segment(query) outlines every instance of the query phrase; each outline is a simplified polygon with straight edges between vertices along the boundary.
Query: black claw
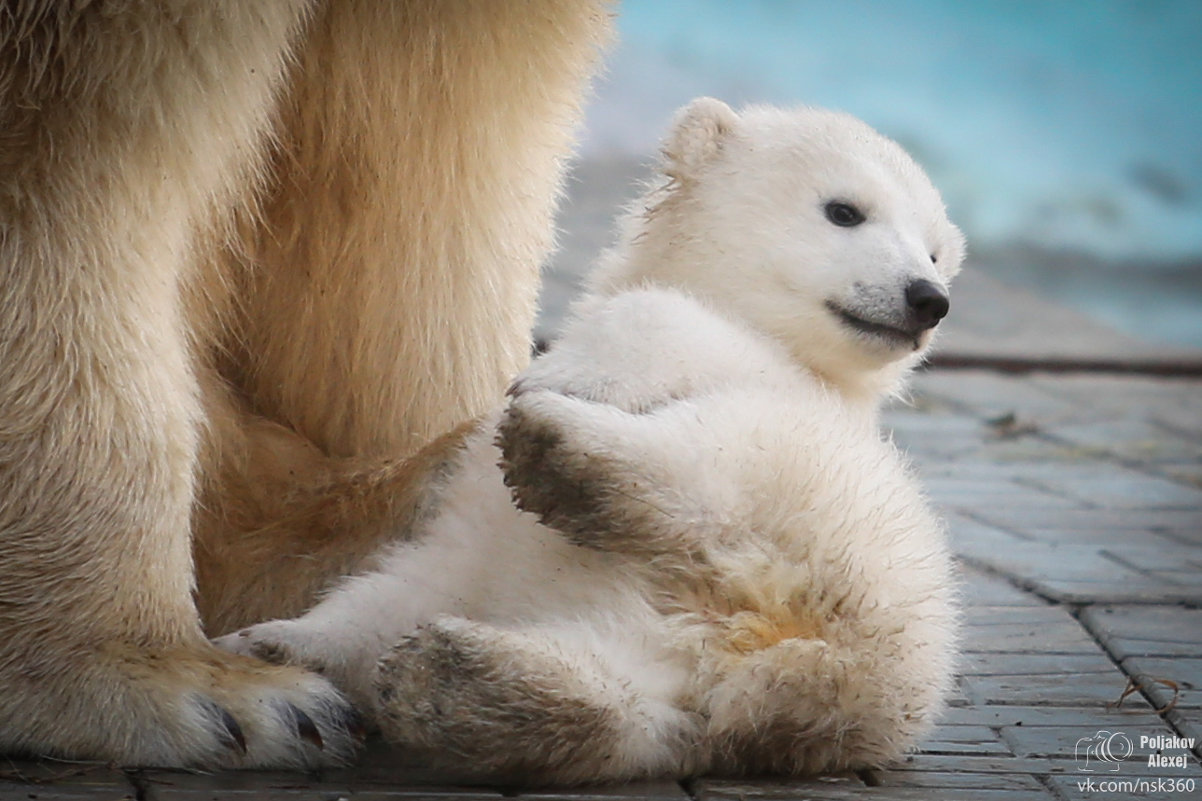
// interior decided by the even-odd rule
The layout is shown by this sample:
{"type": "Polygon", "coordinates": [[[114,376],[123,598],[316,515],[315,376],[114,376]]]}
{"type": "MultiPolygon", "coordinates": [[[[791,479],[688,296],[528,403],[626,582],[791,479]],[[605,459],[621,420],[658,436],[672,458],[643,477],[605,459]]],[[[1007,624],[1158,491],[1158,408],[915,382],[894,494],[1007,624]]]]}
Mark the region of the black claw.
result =
{"type": "Polygon", "coordinates": [[[223,745],[230,749],[235,750],[245,755],[248,749],[245,737],[240,725],[230,712],[210,698],[200,696],[197,700],[211,719],[224,730],[221,737],[223,745]]]}
{"type": "Polygon", "coordinates": [[[225,708],[220,708],[221,721],[229,737],[232,741],[231,748],[235,747],[244,755],[247,753],[248,749],[244,734],[235,718],[225,708]]]}
{"type": "Polygon", "coordinates": [[[365,721],[358,711],[351,707],[347,707],[343,716],[342,724],[345,729],[356,742],[363,742],[367,736],[367,729],[365,721]]]}
{"type": "Polygon", "coordinates": [[[292,705],[288,705],[293,716],[297,731],[299,737],[313,745],[320,750],[324,749],[324,742],[320,733],[316,725],[310,716],[300,709],[292,705]]]}

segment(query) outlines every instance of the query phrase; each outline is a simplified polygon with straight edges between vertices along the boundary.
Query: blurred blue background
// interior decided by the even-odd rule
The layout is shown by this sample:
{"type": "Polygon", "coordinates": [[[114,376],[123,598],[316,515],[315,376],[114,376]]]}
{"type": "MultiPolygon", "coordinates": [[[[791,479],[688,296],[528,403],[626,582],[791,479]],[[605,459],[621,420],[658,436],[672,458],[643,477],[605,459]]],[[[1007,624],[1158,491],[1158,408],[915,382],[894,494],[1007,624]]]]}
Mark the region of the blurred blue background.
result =
{"type": "Polygon", "coordinates": [[[732,103],[814,104],[850,111],[905,145],[929,171],[970,242],[970,262],[1006,281],[1026,286],[1148,339],[1202,347],[1202,0],[644,0],[625,0],[619,7],[620,40],[589,110],[580,153],[585,161],[650,155],[673,110],[697,95],[710,94],[732,103]]]}

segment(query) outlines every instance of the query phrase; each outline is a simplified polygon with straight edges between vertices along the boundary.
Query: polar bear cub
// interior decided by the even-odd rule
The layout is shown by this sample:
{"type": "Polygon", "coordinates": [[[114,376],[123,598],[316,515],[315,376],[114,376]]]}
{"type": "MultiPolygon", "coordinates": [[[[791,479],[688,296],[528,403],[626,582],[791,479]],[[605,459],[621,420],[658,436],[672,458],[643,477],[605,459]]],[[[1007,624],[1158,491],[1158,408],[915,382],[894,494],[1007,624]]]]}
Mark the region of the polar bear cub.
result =
{"type": "Polygon", "coordinates": [[[921,358],[948,307],[947,286],[962,261],[963,241],[926,176],[899,147],[854,118],[823,110],[752,107],[737,114],[718,100],[699,99],[680,112],[666,142],[659,178],[626,217],[620,244],[603,258],[561,339],[514,382],[508,407],[478,425],[427,518],[407,538],[379,555],[375,571],[348,579],[301,619],[260,624],[220,640],[229,649],[320,669],[375,719],[387,738],[437,768],[482,779],[549,783],[709,773],[808,773],[876,765],[897,758],[929,729],[950,686],[955,634],[953,573],[943,531],[897,452],[878,432],[878,406],[921,358]]]}

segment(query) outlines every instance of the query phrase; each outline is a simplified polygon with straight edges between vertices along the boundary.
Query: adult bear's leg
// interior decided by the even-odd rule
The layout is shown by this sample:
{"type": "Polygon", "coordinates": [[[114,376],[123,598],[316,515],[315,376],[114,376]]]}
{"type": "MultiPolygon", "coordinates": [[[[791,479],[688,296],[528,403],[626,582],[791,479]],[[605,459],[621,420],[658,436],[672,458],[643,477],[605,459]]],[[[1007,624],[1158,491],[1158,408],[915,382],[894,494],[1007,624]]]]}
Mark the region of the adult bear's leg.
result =
{"type": "Polygon", "coordinates": [[[552,243],[552,213],[584,92],[610,28],[608,4],[599,0],[539,0],[514,4],[489,0],[346,0],[317,11],[297,60],[283,113],[273,181],[258,223],[248,229],[240,324],[212,361],[235,391],[205,470],[209,479],[198,527],[199,600],[211,633],[302,612],[328,580],[352,569],[384,539],[403,536],[437,469],[455,454],[456,436],[445,437],[411,462],[408,458],[439,436],[500,403],[505,386],[528,361],[540,265],[552,243]]]}
{"type": "Polygon", "coordinates": [[[303,4],[226,2],[147,3],[113,7],[47,2],[10,6],[0,22],[0,749],[161,765],[300,765],[346,756],[352,747],[345,704],[326,682],[303,672],[266,666],[216,651],[203,637],[194,605],[189,529],[202,409],[189,354],[190,328],[182,297],[199,239],[214,235],[222,214],[254,175],[288,48],[304,18],[303,4]]]}

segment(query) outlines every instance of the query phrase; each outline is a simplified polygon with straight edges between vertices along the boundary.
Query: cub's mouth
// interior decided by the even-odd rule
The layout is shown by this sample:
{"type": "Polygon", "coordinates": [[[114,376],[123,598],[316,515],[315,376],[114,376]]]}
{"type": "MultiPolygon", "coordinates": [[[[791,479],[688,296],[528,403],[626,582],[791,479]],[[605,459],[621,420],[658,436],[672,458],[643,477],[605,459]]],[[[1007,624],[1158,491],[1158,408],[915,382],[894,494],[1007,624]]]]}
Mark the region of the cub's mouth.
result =
{"type": "Polygon", "coordinates": [[[918,352],[923,346],[922,339],[928,329],[910,330],[883,322],[866,319],[855,314],[831,300],[827,300],[824,306],[848,328],[860,334],[874,338],[891,348],[904,348],[918,352]]]}

